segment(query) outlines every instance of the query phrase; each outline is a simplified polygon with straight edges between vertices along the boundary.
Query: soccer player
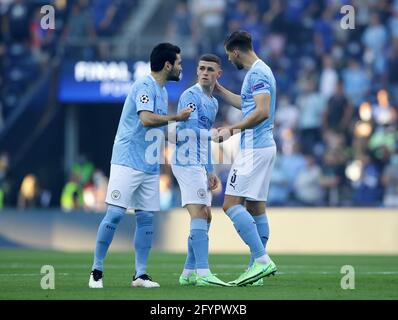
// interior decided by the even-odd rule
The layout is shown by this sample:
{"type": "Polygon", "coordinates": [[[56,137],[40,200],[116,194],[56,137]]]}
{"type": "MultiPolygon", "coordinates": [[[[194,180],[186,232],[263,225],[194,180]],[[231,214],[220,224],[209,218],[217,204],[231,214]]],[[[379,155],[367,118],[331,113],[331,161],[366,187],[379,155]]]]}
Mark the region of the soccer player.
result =
{"type": "Polygon", "coordinates": [[[152,280],[146,271],[147,261],[151,246],[153,234],[153,212],[160,211],[159,191],[159,174],[160,162],[147,161],[145,152],[148,146],[158,142],[160,148],[161,141],[146,141],[145,137],[151,128],[165,126],[170,121],[182,121],[187,119],[191,112],[190,108],[183,109],[176,115],[168,115],[168,97],[165,85],[167,81],[178,81],[182,70],[180,48],[169,43],[161,43],[152,50],[150,58],[151,74],[136,81],[133,85],[125,101],[113,147],[109,184],[106,199],[108,205],[106,214],[98,229],[93,266],[89,281],[89,288],[103,288],[103,263],[117,227],[127,208],[135,208],[136,224],[134,244],[136,271],[131,286],[151,288],[160,287],[158,283],[152,280]]]}
{"type": "Polygon", "coordinates": [[[219,187],[220,181],[213,171],[211,160],[211,129],[216,117],[218,109],[218,101],[212,95],[215,84],[222,72],[220,58],[212,54],[205,54],[200,57],[197,68],[198,82],[183,92],[178,102],[178,111],[188,107],[193,110],[188,119],[177,124],[177,141],[172,166],[172,171],[178,182],[181,191],[182,205],[188,210],[191,219],[190,226],[190,233],[188,239],[188,252],[184,268],[179,280],[180,285],[213,286],[231,286],[213,275],[209,268],[208,253],[209,247],[208,234],[211,218],[211,191],[219,187]]]}
{"type": "Polygon", "coordinates": [[[215,92],[234,107],[242,110],[243,118],[240,122],[226,127],[218,128],[218,134],[214,136],[215,141],[221,142],[226,134],[226,139],[237,131],[241,131],[241,149],[232,165],[227,182],[223,207],[224,211],[232,221],[236,230],[244,242],[249,246],[251,253],[251,259],[249,267],[240,277],[229,283],[241,286],[254,284],[261,285],[263,277],[273,274],[277,271],[276,265],[266,253],[265,249],[269,234],[268,220],[265,211],[269,185],[276,154],[276,147],[272,132],[274,119],[276,95],[276,86],[275,79],[271,70],[256,54],[253,50],[251,35],[244,31],[234,31],[225,41],[224,45],[229,60],[239,70],[243,69],[248,70],[244,79],[240,96],[231,92],[217,82],[215,92]]]}

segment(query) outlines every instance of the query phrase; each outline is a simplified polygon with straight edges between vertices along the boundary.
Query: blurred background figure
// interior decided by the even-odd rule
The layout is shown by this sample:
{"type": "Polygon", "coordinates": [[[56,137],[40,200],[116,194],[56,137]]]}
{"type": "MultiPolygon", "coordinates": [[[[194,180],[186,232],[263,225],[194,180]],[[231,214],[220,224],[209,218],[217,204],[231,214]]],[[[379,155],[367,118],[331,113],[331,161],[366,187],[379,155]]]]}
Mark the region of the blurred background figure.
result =
{"type": "Polygon", "coordinates": [[[318,206],[323,205],[324,194],[324,190],[321,181],[322,172],[313,155],[307,155],[305,158],[306,162],[305,167],[299,172],[294,184],[294,192],[296,199],[300,205],[311,206],[318,206]]]}
{"type": "Polygon", "coordinates": [[[81,184],[81,177],[75,173],[72,173],[69,180],[64,187],[62,191],[61,200],[61,209],[68,212],[84,208],[83,190],[81,184]]]}
{"type": "Polygon", "coordinates": [[[9,191],[9,187],[7,179],[7,175],[9,167],[9,159],[8,154],[4,152],[0,154],[0,210],[4,209],[6,195],[9,191]]]}
{"type": "Polygon", "coordinates": [[[398,207],[398,153],[394,153],[396,154],[392,155],[388,164],[384,169],[382,176],[382,184],[385,189],[383,200],[383,205],[386,207],[398,207]]]}
{"type": "Polygon", "coordinates": [[[35,175],[31,174],[27,174],[24,178],[21,184],[21,185],[18,198],[18,208],[21,209],[29,209],[37,207],[39,204],[39,198],[40,194],[39,189],[39,184],[37,179],[35,175]]]}

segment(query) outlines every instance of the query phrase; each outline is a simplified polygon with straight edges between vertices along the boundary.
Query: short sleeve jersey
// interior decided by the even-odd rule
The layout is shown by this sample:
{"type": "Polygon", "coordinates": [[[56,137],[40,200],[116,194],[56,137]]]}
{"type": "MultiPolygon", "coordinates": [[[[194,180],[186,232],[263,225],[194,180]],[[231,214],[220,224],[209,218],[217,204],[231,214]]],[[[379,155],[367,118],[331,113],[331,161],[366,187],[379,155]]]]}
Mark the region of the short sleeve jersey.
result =
{"type": "Polygon", "coordinates": [[[125,101],[114,143],[111,163],[130,167],[136,170],[151,174],[158,174],[160,169],[160,161],[161,157],[160,152],[163,139],[160,139],[159,130],[164,130],[164,127],[158,128],[144,127],[138,115],[142,111],[147,111],[162,115],[167,115],[168,111],[168,97],[166,89],[158,84],[151,74],[136,81],[133,85],[125,101]]]}

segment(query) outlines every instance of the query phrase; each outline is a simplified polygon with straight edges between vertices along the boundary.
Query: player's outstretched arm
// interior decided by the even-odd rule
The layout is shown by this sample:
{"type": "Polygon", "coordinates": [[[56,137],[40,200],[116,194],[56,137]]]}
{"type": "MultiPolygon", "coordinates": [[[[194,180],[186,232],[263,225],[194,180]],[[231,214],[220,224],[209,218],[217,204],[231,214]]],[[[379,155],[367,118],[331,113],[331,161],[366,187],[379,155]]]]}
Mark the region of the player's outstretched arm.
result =
{"type": "Polygon", "coordinates": [[[175,115],[161,115],[148,111],[141,111],[139,114],[140,119],[143,125],[147,127],[156,127],[163,126],[167,124],[172,121],[184,121],[188,119],[190,114],[193,110],[190,108],[185,108],[179,112],[175,115]]]}
{"type": "Polygon", "coordinates": [[[269,117],[270,103],[270,95],[265,93],[260,93],[262,94],[255,95],[254,98],[256,106],[255,110],[251,113],[245,118],[241,121],[235,124],[225,128],[218,128],[219,132],[222,130],[228,129],[231,135],[234,134],[234,130],[242,130],[249,129],[254,127],[269,117]]]}
{"type": "Polygon", "coordinates": [[[241,99],[240,95],[235,94],[230,91],[221,85],[220,85],[218,81],[216,81],[216,84],[214,89],[214,93],[218,95],[223,98],[226,102],[230,104],[234,107],[238,109],[241,109],[241,99]]]}

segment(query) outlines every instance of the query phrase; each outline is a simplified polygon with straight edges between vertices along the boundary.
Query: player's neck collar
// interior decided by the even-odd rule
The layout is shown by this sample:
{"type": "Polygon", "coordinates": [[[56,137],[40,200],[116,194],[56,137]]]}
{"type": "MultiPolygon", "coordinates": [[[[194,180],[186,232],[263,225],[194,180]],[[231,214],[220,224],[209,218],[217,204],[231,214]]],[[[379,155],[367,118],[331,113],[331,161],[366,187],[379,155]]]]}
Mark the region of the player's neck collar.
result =
{"type": "Polygon", "coordinates": [[[262,61],[261,59],[258,59],[255,61],[254,62],[250,68],[251,69],[258,63],[262,61]]]}
{"type": "Polygon", "coordinates": [[[201,85],[197,82],[196,85],[203,94],[211,98],[214,96],[212,94],[208,95],[203,89],[201,85]]]}
{"type": "Polygon", "coordinates": [[[149,75],[153,82],[161,88],[165,87],[163,86],[165,85],[161,85],[155,78],[152,74],[149,74],[149,75]]]}

